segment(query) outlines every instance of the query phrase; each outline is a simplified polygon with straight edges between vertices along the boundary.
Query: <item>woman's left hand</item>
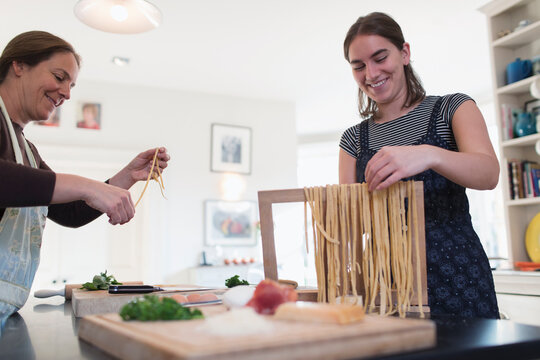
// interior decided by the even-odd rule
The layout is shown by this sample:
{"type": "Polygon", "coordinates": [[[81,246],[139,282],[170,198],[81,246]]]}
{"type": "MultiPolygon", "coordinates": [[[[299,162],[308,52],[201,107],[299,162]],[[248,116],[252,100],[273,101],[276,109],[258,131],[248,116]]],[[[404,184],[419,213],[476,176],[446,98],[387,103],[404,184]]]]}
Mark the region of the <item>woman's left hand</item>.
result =
{"type": "MultiPolygon", "coordinates": [[[[111,184],[128,190],[136,181],[146,181],[152,169],[152,164],[156,148],[153,148],[140,153],[125,167],[117,174],[108,181],[111,184]]],[[[170,158],[165,147],[160,147],[158,153],[154,169],[159,168],[160,172],[163,172],[168,165],[170,158]]]]}
{"type": "Polygon", "coordinates": [[[415,175],[429,169],[432,159],[433,147],[428,145],[418,145],[416,146],[389,146],[381,148],[371,159],[368,163],[365,170],[365,179],[368,185],[368,190],[380,190],[386,188],[402,179],[415,175]]]}

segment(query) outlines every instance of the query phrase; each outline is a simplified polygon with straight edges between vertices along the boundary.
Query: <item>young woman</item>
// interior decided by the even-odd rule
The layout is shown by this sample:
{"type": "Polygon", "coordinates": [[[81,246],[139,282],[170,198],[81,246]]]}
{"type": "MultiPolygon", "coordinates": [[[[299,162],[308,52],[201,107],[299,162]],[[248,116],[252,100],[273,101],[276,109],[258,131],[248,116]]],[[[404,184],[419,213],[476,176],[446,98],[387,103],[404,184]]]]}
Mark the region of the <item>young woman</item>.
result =
{"type": "Polygon", "coordinates": [[[484,120],[474,101],[466,95],[457,93],[443,96],[427,96],[410,63],[410,46],[404,39],[400,26],[388,14],[372,13],[358,19],[351,27],[344,40],[344,52],[359,88],[359,113],[365,120],[345,131],[340,142],[339,183],[366,182],[370,190],[383,189],[400,180],[412,179],[424,182],[427,273],[429,306],[432,314],[449,314],[454,316],[495,318],[499,317],[492,276],[487,257],[472,226],[465,188],[482,189],[493,189],[498,182],[499,164],[488,136],[484,120]]]}
{"type": "MultiPolygon", "coordinates": [[[[0,255],[0,320],[3,325],[8,316],[23,306],[27,298],[39,263],[42,234],[47,217],[65,226],[77,227],[88,223],[105,212],[109,218],[109,222],[114,225],[127,223],[136,213],[128,188],[138,181],[146,179],[151,169],[155,149],[150,149],[139,154],[123,169],[104,183],[74,175],[54,173],[43,161],[34,145],[25,139],[23,129],[29,122],[48,119],[54,110],[69,98],[79,72],[80,58],[69,43],[47,32],[32,31],[18,35],[8,43],[0,57],[0,255]]],[[[165,148],[160,148],[158,165],[161,171],[166,167],[169,157],[165,148]]]]}

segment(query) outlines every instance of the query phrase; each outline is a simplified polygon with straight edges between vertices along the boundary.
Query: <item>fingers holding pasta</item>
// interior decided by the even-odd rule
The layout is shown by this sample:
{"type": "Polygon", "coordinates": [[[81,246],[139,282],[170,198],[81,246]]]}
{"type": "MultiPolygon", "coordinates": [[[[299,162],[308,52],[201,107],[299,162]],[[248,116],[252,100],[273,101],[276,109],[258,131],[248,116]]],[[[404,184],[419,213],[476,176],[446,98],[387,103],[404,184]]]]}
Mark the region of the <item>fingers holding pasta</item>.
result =
{"type": "Polygon", "coordinates": [[[386,188],[400,180],[420,173],[430,168],[432,157],[431,146],[427,145],[420,145],[416,146],[390,146],[381,148],[372,158],[368,163],[365,170],[365,177],[369,190],[380,190],[386,188]]]}
{"type": "Polygon", "coordinates": [[[144,151],[140,153],[118,173],[109,180],[109,183],[123,188],[128,189],[134,184],[139,181],[147,181],[148,177],[151,177],[153,172],[156,172],[160,175],[168,165],[170,158],[166,148],[162,147],[158,147],[144,151]]]}
{"type": "Polygon", "coordinates": [[[167,166],[170,158],[165,147],[161,147],[159,148],[150,149],[139,154],[128,166],[132,164],[132,170],[131,168],[133,178],[137,181],[142,181],[147,180],[148,176],[153,176],[153,172],[160,176],[167,166]]]}

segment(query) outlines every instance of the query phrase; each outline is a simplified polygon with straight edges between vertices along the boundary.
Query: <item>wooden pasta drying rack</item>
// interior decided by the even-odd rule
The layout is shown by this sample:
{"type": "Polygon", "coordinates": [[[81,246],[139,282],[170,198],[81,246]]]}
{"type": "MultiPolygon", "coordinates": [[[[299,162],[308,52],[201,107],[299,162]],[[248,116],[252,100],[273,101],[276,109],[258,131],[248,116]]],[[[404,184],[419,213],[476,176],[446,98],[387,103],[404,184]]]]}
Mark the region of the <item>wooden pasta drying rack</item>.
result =
{"type": "MultiPolygon", "coordinates": [[[[260,227],[263,251],[263,261],[265,278],[278,281],[278,271],[274,235],[274,227],[272,207],[273,204],[286,203],[305,202],[306,198],[303,187],[302,188],[292,189],[261,191],[258,192],[258,197],[260,221],[260,227]]],[[[423,311],[429,312],[427,292],[427,281],[426,258],[424,209],[424,201],[423,182],[415,181],[414,188],[418,218],[417,228],[419,233],[412,237],[418,239],[420,255],[420,277],[422,291],[421,298],[421,303],[423,306],[423,311]]],[[[418,292],[414,291],[411,301],[411,306],[419,306],[418,292]]],[[[414,276],[413,289],[417,289],[417,277],[414,276]]],[[[416,269],[417,258],[413,256],[413,269],[416,269]]],[[[364,296],[365,292],[364,288],[360,285],[359,293],[364,296]]],[[[326,203],[326,189],[323,189],[323,202],[326,203]]]]}

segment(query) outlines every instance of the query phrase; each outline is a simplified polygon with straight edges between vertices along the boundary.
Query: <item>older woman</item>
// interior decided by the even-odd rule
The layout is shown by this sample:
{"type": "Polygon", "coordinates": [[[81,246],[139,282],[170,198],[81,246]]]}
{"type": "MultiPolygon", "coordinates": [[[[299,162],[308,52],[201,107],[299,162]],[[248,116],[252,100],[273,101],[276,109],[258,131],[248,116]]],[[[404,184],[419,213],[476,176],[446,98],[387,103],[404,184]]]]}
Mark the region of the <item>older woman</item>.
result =
{"type": "MultiPolygon", "coordinates": [[[[151,169],[155,149],[150,149],[139,154],[123,169],[104,183],[75,175],[54,173],[43,161],[34,145],[27,141],[23,133],[24,127],[31,121],[48,119],[54,110],[70,97],[71,91],[76,82],[80,64],[80,58],[71,45],[62,39],[47,32],[33,31],[19,34],[9,42],[0,57],[0,183],[0,315],[3,324],[8,316],[23,306],[26,301],[39,263],[42,232],[47,217],[60,224],[72,227],[79,227],[92,221],[103,213],[107,214],[112,225],[127,223],[135,215],[135,208],[128,189],[136,182],[147,178],[151,169]]],[[[167,165],[169,158],[165,148],[159,148],[157,165],[162,171],[167,165]]]]}

